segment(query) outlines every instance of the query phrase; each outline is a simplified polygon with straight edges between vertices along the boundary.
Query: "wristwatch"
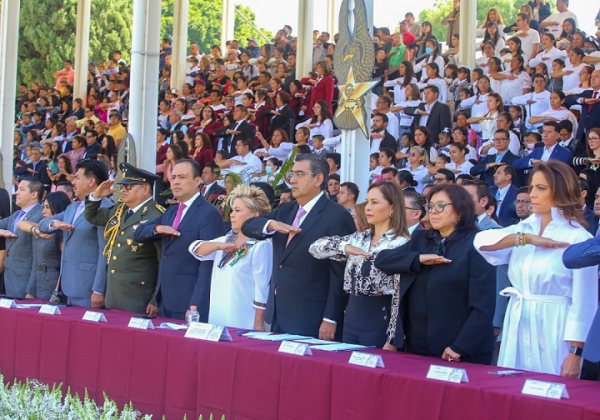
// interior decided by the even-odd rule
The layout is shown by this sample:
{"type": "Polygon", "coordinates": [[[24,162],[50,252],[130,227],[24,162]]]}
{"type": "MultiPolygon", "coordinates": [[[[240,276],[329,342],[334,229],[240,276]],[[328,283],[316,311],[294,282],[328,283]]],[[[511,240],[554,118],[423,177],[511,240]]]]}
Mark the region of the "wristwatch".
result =
{"type": "Polygon", "coordinates": [[[571,345],[569,351],[569,353],[575,354],[576,356],[581,357],[583,352],[583,347],[577,347],[573,345],[571,345]]]}

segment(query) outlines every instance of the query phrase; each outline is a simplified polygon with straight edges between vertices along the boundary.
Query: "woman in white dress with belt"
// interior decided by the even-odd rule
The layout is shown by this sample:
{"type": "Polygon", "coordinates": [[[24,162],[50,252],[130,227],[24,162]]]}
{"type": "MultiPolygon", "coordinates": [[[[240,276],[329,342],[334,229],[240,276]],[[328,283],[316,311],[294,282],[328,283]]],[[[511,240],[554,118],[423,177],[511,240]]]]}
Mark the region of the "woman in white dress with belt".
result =
{"type": "Polygon", "coordinates": [[[504,321],[501,347],[498,362],[500,366],[572,377],[579,377],[581,362],[581,351],[598,305],[597,266],[580,269],[567,269],[562,262],[562,254],[568,245],[581,242],[592,237],[580,223],[583,219],[580,201],[581,193],[576,174],[567,164],[554,160],[536,166],[532,173],[530,197],[533,215],[517,224],[501,229],[483,231],[477,234],[474,240],[474,246],[487,261],[494,265],[509,264],[509,278],[511,285],[499,293],[510,298],[504,321]]]}
{"type": "Polygon", "coordinates": [[[209,323],[259,331],[265,331],[264,319],[272,268],[272,244],[270,240],[261,241],[245,237],[241,232],[242,224],[250,218],[266,214],[271,211],[268,199],[263,191],[256,187],[244,185],[239,185],[230,195],[231,211],[230,215],[232,231],[222,237],[209,241],[197,240],[190,245],[189,252],[200,261],[214,260],[210,294],[209,323]]]}

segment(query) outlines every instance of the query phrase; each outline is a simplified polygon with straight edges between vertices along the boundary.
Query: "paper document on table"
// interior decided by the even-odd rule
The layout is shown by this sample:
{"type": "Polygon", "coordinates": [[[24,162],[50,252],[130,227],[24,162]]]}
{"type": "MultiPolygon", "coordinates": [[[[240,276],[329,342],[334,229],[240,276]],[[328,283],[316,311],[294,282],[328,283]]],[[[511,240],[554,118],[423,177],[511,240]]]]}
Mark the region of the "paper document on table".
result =
{"type": "Polygon", "coordinates": [[[334,343],[336,344],[318,345],[314,345],[310,347],[313,349],[327,351],[348,351],[352,350],[365,349],[370,347],[360,345],[343,343],[334,343]]]}
{"type": "Polygon", "coordinates": [[[188,326],[174,323],[166,322],[164,322],[160,324],[159,328],[174,330],[187,330],[188,326]]]}
{"type": "Polygon", "coordinates": [[[34,308],[40,308],[45,305],[43,304],[16,304],[16,307],[19,308],[23,309],[34,308]]]}
{"type": "Polygon", "coordinates": [[[252,338],[261,339],[264,337],[266,337],[272,334],[271,332],[261,332],[252,331],[241,334],[245,337],[252,338]]]}
{"type": "Polygon", "coordinates": [[[307,338],[309,339],[294,340],[294,341],[307,344],[316,345],[321,345],[340,344],[337,342],[335,342],[313,338],[307,338]]]}
{"type": "Polygon", "coordinates": [[[289,334],[283,333],[285,334],[273,334],[260,336],[254,335],[249,338],[252,338],[267,341],[275,342],[284,341],[290,341],[310,338],[310,337],[299,335],[289,334]]]}

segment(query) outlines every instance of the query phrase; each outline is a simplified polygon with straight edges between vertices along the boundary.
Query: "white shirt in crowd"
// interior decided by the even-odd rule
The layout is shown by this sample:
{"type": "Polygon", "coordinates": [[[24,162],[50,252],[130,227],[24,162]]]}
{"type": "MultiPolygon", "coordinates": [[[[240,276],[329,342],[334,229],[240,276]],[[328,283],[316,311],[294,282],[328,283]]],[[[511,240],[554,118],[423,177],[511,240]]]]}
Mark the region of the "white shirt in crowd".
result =
{"type": "MultiPolygon", "coordinates": [[[[545,90],[539,93],[533,92],[518,96],[512,97],[512,104],[525,107],[526,114],[531,116],[540,115],[551,108],[550,103],[550,91],[545,90]],[[529,101],[534,101],[534,103],[526,103],[529,101]]],[[[526,121],[526,128],[534,128],[541,127],[544,123],[539,123],[533,125],[526,121]]]]}

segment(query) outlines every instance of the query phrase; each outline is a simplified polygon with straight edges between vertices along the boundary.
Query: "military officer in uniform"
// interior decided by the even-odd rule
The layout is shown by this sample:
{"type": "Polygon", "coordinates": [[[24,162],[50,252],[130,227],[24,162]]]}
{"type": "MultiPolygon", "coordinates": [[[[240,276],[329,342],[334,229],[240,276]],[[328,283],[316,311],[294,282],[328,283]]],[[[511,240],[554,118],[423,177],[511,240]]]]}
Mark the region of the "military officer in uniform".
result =
{"type": "Polygon", "coordinates": [[[107,282],[105,300],[105,306],[109,309],[117,309],[157,316],[159,311],[156,301],[156,294],[160,254],[160,243],[140,243],[134,240],[134,233],[139,226],[160,216],[165,210],[153,198],[153,184],[159,177],[154,174],[135,167],[127,163],[121,163],[120,168],[124,176],[118,183],[121,193],[121,202],[107,208],[100,208],[102,198],[112,195],[114,181],[109,180],[101,183],[87,198],[85,206],[84,217],[92,224],[105,227],[106,246],[103,253],[107,260],[107,282]]]}

